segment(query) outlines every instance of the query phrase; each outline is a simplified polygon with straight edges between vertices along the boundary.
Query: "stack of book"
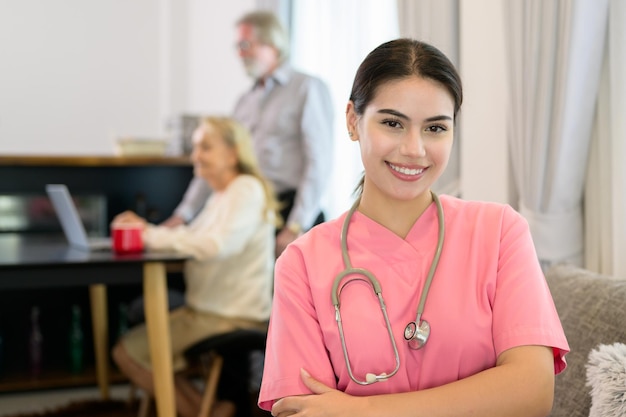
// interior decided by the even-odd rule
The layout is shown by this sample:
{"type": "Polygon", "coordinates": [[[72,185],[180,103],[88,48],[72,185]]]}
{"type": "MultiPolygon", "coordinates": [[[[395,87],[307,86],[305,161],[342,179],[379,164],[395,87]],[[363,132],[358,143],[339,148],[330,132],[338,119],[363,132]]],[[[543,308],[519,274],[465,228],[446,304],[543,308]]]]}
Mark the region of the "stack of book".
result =
{"type": "Polygon", "coordinates": [[[159,139],[129,138],[121,138],[117,140],[116,147],[116,153],[120,156],[165,156],[169,144],[167,140],[159,139]]]}

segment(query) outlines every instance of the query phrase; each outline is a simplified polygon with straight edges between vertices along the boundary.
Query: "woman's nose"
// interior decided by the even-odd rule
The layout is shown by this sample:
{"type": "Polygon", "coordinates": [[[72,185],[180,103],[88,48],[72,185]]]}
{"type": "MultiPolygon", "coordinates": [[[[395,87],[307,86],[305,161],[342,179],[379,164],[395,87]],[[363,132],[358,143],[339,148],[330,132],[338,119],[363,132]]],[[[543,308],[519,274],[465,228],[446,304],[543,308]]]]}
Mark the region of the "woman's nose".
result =
{"type": "Polygon", "coordinates": [[[408,156],[417,157],[422,157],[426,155],[425,144],[421,132],[417,132],[408,134],[403,142],[402,147],[402,152],[408,156]]]}

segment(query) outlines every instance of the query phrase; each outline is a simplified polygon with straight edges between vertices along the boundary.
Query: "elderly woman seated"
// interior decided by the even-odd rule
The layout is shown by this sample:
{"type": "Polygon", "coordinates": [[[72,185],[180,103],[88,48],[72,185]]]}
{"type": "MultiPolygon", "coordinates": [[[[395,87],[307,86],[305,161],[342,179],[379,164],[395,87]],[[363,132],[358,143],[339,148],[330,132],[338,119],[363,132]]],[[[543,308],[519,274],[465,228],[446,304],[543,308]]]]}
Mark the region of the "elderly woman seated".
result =
{"type": "MultiPolygon", "coordinates": [[[[124,212],[115,217],[112,223],[139,222],[143,227],[142,237],[146,248],[154,250],[171,250],[190,255],[191,259],[185,265],[185,305],[172,311],[169,316],[174,369],[181,370],[186,366],[184,351],[202,339],[241,328],[265,328],[270,313],[275,237],[275,228],[280,221],[272,188],[259,172],[248,131],[230,118],[208,117],[203,119],[194,133],[192,159],[195,175],[205,180],[213,191],[202,210],[191,223],[172,228],[150,224],[133,212],[124,212]]],[[[135,384],[153,395],[153,383],[145,325],[140,325],[127,332],[113,348],[113,357],[122,372],[135,384]]],[[[178,375],[175,379],[176,407],[182,417],[196,417],[202,396],[190,381],[178,375]]],[[[223,408],[232,410],[232,404],[224,404],[223,408]]]]}

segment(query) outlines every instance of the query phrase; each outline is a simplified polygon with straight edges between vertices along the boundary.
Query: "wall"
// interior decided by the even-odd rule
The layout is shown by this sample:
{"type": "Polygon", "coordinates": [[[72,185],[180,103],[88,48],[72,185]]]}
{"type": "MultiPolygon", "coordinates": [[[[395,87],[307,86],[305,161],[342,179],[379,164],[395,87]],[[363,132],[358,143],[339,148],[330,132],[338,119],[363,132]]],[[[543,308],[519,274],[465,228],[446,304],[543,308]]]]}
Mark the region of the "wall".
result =
{"type": "Polygon", "coordinates": [[[224,3],[199,0],[92,0],[87,2],[79,0],[0,0],[0,154],[46,154],[50,155],[113,154],[116,137],[125,136],[159,138],[167,136],[169,123],[174,116],[183,112],[211,112],[228,113],[233,106],[235,98],[248,84],[234,51],[234,21],[242,12],[253,8],[254,0],[224,3]]]}
{"type": "Polygon", "coordinates": [[[191,112],[231,113],[237,99],[250,85],[250,80],[244,72],[235,47],[235,22],[244,13],[253,9],[256,4],[255,0],[240,0],[229,2],[219,2],[203,0],[190,0],[189,16],[190,36],[189,42],[190,54],[188,73],[190,85],[186,111],[191,112]]]}
{"type": "Polygon", "coordinates": [[[507,113],[507,87],[502,0],[460,0],[461,11],[460,16],[461,41],[460,62],[460,70],[464,85],[464,102],[461,112],[461,175],[461,187],[464,198],[471,199],[504,202],[510,202],[510,193],[509,162],[506,127],[507,113]]]}
{"type": "MultiPolygon", "coordinates": [[[[203,0],[93,0],[86,2],[79,0],[0,0],[0,154],[113,154],[115,137],[129,135],[160,138],[168,134],[168,124],[173,116],[183,113],[229,113],[240,93],[250,85],[234,49],[234,21],[257,3],[253,0],[241,0],[226,3],[203,0]]],[[[506,86],[501,0],[460,0],[461,46],[460,69],[464,80],[465,100],[461,116],[461,175],[463,198],[508,201],[509,184],[506,136],[506,86]]]]}

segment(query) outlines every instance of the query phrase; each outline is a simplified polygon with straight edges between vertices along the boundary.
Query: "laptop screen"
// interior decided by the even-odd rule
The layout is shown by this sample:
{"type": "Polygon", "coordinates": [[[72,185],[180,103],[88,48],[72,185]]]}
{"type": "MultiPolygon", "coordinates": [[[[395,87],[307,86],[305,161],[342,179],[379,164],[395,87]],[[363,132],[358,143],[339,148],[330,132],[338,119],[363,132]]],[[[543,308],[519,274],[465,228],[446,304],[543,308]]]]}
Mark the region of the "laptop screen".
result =
{"type": "MultiPolygon", "coordinates": [[[[67,187],[63,184],[47,184],[46,191],[54,208],[65,235],[70,245],[75,247],[88,248],[94,246],[89,242],[93,239],[89,239],[82,220],[77,208],[67,187]]],[[[105,220],[103,215],[105,203],[103,198],[99,198],[100,204],[97,208],[96,216],[101,218],[101,220],[105,220]]],[[[100,247],[103,244],[99,243],[100,247]]]]}

